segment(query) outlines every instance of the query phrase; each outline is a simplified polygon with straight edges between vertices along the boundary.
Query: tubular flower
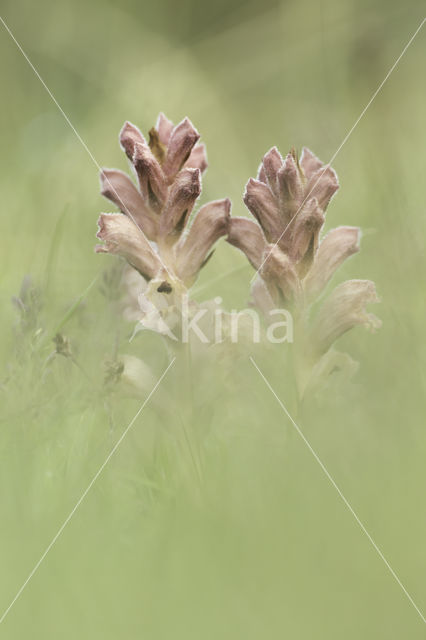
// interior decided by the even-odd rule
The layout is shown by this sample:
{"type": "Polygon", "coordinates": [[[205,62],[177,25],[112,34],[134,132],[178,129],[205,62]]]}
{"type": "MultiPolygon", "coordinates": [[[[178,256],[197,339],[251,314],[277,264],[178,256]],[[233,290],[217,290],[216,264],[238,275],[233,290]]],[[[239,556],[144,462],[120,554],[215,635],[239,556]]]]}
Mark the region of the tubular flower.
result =
{"type": "Polygon", "coordinates": [[[169,293],[174,289],[183,290],[193,284],[200,270],[212,254],[213,246],[220,237],[226,235],[231,203],[228,199],[220,200],[204,205],[194,217],[193,223],[189,225],[189,218],[201,191],[201,174],[207,167],[205,147],[199,143],[199,134],[187,117],[176,126],[161,113],[156,126],[150,130],[148,143],[137,127],[126,121],[120,133],[120,143],[132,165],[137,179],[137,186],[122,170],[104,169],[101,173],[101,193],[118,207],[122,213],[100,214],[97,237],[104,242],[96,247],[97,252],[119,254],[146,279],[162,292],[169,293]]]}
{"type": "Polygon", "coordinates": [[[302,391],[310,381],[305,369],[326,371],[331,368],[324,362],[317,364],[322,357],[344,362],[347,358],[336,358],[336,351],[331,350],[334,341],[349,329],[359,324],[373,330],[380,326],[380,320],[365,311],[366,304],[378,301],[374,285],[371,281],[350,280],[335,289],[312,319],[310,306],[315,303],[338,268],[348,257],[359,251],[360,230],[355,227],[343,226],[333,229],[320,241],[320,234],[325,221],[325,210],[339,187],[336,173],[329,165],[325,165],[308,149],[304,147],[300,160],[293,149],[284,160],[275,146],[264,157],[256,179],[251,178],[246,185],[244,202],[256,220],[244,218],[230,218],[227,241],[245,253],[257,273],[252,289],[253,303],[267,315],[272,308],[283,307],[292,311],[298,328],[298,346],[304,370],[300,387],[302,391]]]}

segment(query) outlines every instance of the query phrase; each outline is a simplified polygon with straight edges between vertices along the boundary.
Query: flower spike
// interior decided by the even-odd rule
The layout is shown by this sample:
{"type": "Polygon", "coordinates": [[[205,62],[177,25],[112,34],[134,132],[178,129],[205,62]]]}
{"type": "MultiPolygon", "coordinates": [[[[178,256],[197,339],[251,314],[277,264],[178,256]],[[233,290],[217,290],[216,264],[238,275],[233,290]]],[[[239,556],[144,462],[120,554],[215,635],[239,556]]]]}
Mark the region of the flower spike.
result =
{"type": "MultiPolygon", "coordinates": [[[[331,230],[321,241],[320,237],[328,205],[339,187],[337,175],[331,167],[322,163],[306,146],[299,160],[293,148],[284,159],[275,146],[265,154],[256,179],[249,178],[243,200],[256,221],[242,218],[230,218],[227,241],[242,251],[257,272],[252,289],[252,303],[267,315],[274,308],[282,306],[293,312],[298,329],[299,389],[301,395],[309,384],[310,375],[317,376],[319,371],[332,371],[331,362],[336,360],[336,356],[325,359],[327,352],[338,354],[332,348],[335,341],[348,330],[359,324],[374,330],[380,326],[380,321],[365,309],[366,304],[378,302],[373,282],[367,281],[351,280],[336,288],[316,314],[312,308],[341,264],[349,257],[359,251],[360,230],[355,227],[344,226],[331,230]]],[[[339,364],[348,361],[344,354],[338,355],[339,364]]]]}
{"type": "Polygon", "coordinates": [[[149,131],[149,143],[138,128],[128,121],[124,124],[119,137],[120,143],[134,169],[138,182],[138,188],[127,175],[119,170],[105,169],[101,172],[101,193],[120,209],[121,214],[102,214],[99,220],[99,230],[97,236],[105,243],[96,247],[97,252],[121,255],[148,280],[159,281],[161,290],[166,293],[176,287],[181,290],[192,285],[216,241],[227,233],[230,204],[229,200],[213,202],[202,207],[187,232],[189,218],[201,191],[201,174],[207,167],[205,146],[198,143],[200,135],[187,117],[176,126],[162,112],[158,118],[156,126],[149,131]]]}

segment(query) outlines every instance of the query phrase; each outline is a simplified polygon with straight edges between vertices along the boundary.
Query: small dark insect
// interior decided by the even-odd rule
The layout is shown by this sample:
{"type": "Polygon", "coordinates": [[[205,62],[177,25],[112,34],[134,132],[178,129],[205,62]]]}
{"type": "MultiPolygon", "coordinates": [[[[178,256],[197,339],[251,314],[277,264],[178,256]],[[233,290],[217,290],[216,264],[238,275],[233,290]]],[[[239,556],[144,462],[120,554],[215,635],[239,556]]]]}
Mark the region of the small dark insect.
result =
{"type": "Polygon", "coordinates": [[[163,281],[159,286],[157,289],[158,292],[168,294],[172,292],[172,286],[167,281],[163,281]]]}

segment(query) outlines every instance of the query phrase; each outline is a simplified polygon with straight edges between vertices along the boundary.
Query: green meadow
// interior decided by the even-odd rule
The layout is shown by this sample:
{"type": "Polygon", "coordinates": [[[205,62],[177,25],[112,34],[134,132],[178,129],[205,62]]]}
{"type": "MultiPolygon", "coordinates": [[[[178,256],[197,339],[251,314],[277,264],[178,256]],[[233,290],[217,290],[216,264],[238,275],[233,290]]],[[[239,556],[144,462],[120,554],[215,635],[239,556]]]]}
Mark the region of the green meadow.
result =
{"type": "MultiPolygon", "coordinates": [[[[5,639],[172,640],[419,640],[424,637],[426,608],[425,495],[426,478],[425,203],[426,147],[424,143],[426,26],[418,33],[367,109],[363,111],[423,20],[424,8],[420,1],[310,0],[199,0],[34,2],[3,0],[1,15],[17,42],[0,22],[1,103],[0,342],[0,637],[5,639]],[[188,115],[206,143],[209,163],[199,203],[230,197],[233,215],[249,216],[241,196],[267,150],[275,144],[283,154],[307,145],[326,163],[341,146],[333,164],[341,184],[327,211],[325,230],[344,224],[362,227],[361,251],[343,264],[330,286],[351,278],[373,279],[382,302],[371,309],[384,323],[374,335],[358,327],[341,338],[337,346],[360,364],[354,377],[333,380],[297,407],[291,365],[292,345],[240,345],[231,352],[213,344],[190,363],[183,350],[151,394],[172,359],[162,337],[150,331],[137,332],[120,314],[116,279],[119,259],[94,252],[98,213],[116,209],[99,194],[98,166],[129,170],[117,138],[126,119],[147,134],[161,110],[176,123],[188,115]],[[124,355],[141,359],[146,371],[137,388],[121,379],[116,366],[124,355]],[[251,355],[302,432],[302,437],[250,360],[251,355]]],[[[194,286],[194,299],[202,302],[221,295],[226,310],[246,308],[253,270],[242,253],[222,240],[194,286]]]]}

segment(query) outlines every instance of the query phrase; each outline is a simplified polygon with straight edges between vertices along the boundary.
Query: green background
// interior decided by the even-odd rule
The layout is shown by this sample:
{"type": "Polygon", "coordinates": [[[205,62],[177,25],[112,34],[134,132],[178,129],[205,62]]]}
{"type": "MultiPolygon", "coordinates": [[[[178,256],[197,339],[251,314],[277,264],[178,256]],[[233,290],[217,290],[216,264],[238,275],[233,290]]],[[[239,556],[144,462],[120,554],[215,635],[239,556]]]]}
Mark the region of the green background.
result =
{"type": "MultiPolygon", "coordinates": [[[[101,295],[102,270],[115,261],[93,253],[98,212],[114,208],[100,197],[96,165],[127,168],[118,143],[118,130],[127,118],[147,133],[161,109],[176,122],[188,114],[208,148],[209,168],[204,178],[202,201],[230,196],[234,215],[243,215],[242,190],[266,151],[275,143],[282,152],[307,145],[326,162],[335,152],[423,18],[421,2],[322,0],[242,2],[233,0],[23,2],[3,1],[0,13],[95,158],[89,156],[2,25],[0,29],[1,241],[0,301],[2,310],[0,460],[0,615],[6,609],[152,387],[137,398],[121,388],[102,393],[105,360],[114,357],[117,317],[112,304],[101,295]],[[43,307],[30,327],[20,328],[10,298],[18,293],[25,273],[39,286],[43,307]],[[45,363],[53,349],[52,336],[59,325],[71,343],[81,369],[60,356],[45,363]],[[90,288],[73,314],[66,311],[90,288]]],[[[232,357],[212,350],[193,375],[193,408],[179,386],[180,362],[172,368],[0,627],[0,638],[240,639],[419,639],[425,637],[424,623],[252,365],[244,348],[232,357]]],[[[426,611],[425,496],[425,239],[424,194],[425,32],[423,28],[333,163],[342,187],[327,211],[327,229],[343,223],[363,227],[362,251],[343,267],[335,282],[352,277],[374,279],[382,302],[374,311],[384,322],[376,336],[357,328],[338,345],[361,363],[353,382],[332,386],[308,402],[297,423],[420,609],[426,611]]],[[[201,276],[199,300],[221,295],[228,309],[245,307],[252,273],[242,254],[222,242],[201,276]]],[[[159,337],[143,333],[129,346],[129,326],[121,328],[118,350],[147,360],[157,380],[169,361],[159,337]]],[[[253,353],[284,404],[292,408],[292,381],[283,350],[253,353]]]]}

